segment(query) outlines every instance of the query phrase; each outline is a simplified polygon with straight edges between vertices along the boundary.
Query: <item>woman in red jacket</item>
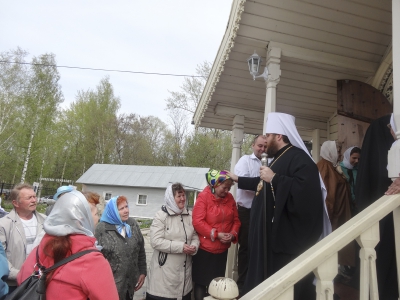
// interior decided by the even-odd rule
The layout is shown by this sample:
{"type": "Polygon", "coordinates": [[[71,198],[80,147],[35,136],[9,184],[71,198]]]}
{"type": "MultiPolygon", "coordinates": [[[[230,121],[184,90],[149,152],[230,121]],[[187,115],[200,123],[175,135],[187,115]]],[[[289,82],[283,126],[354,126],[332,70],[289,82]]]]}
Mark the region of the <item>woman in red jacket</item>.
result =
{"type": "Polygon", "coordinates": [[[219,277],[223,277],[225,273],[228,249],[232,242],[236,244],[240,225],[236,204],[232,194],[228,192],[233,184],[232,179],[226,175],[224,171],[211,170],[206,174],[206,178],[209,185],[198,195],[192,214],[193,225],[200,239],[200,246],[198,252],[193,258],[193,262],[192,279],[195,284],[194,289],[194,295],[196,300],[200,300],[207,296],[207,287],[214,278],[219,277]]]}
{"type": "MultiPolygon", "coordinates": [[[[85,196],[78,191],[72,191],[60,197],[54,205],[53,210],[44,222],[44,229],[46,233],[38,247],[32,251],[22,266],[17,276],[18,285],[33,273],[33,269],[37,270],[36,263],[36,252],[38,248],[39,263],[47,268],[66,257],[81,251],[98,248],[96,239],[93,234],[96,225],[99,219],[96,206],[98,199],[89,193],[85,196]]],[[[89,300],[112,300],[119,299],[111,268],[109,264],[100,251],[94,251],[69,262],[49,273],[46,278],[46,300],[60,299],[89,300]]]]}

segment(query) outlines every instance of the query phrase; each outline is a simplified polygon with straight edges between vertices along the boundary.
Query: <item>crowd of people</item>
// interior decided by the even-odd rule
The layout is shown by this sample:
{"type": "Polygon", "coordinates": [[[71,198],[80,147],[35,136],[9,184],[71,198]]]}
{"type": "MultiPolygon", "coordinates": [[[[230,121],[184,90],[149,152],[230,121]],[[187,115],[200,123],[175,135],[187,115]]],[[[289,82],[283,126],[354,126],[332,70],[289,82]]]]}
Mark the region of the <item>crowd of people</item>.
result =
{"type": "MultiPolygon", "coordinates": [[[[46,275],[46,299],[53,299],[100,299],[112,299],[129,300],[147,281],[146,300],[191,299],[200,300],[208,295],[208,286],[214,278],[224,277],[229,246],[239,243],[238,265],[239,277],[237,281],[240,295],[244,295],[297,257],[381,196],[400,192],[400,179],[393,182],[387,176],[387,152],[396,138],[393,117],[383,117],[373,122],[366,133],[362,147],[352,146],[345,150],[341,160],[341,145],[335,141],[325,141],[321,148],[321,160],[315,163],[296,130],[294,116],[280,113],[269,113],[266,123],[264,135],[256,136],[252,144],[253,154],[241,157],[233,172],[211,169],[205,174],[208,185],[198,195],[193,210],[189,210],[184,187],[181,183],[169,184],[165,191],[164,204],[155,215],[150,228],[150,243],[154,251],[147,267],[144,239],[137,221],[130,216],[129,202],[126,196],[120,195],[109,199],[100,217],[97,207],[101,197],[95,192],[80,192],[71,187],[60,187],[54,197],[55,203],[42,214],[36,211],[37,199],[32,186],[25,184],[16,185],[10,194],[14,209],[0,218],[0,299],[17,292],[19,285],[31,276],[33,272],[48,268],[70,256],[75,258],[46,275]],[[268,166],[261,165],[261,155],[265,151],[269,157],[268,166]],[[236,200],[230,192],[235,181],[238,185],[236,200]]],[[[380,299],[398,299],[393,226],[393,218],[390,214],[380,222],[381,240],[377,248],[378,255],[377,266],[380,299]]],[[[357,244],[351,243],[338,253],[339,275],[351,277],[357,272],[357,244]]],[[[294,300],[316,299],[313,272],[294,285],[294,300]]]]}

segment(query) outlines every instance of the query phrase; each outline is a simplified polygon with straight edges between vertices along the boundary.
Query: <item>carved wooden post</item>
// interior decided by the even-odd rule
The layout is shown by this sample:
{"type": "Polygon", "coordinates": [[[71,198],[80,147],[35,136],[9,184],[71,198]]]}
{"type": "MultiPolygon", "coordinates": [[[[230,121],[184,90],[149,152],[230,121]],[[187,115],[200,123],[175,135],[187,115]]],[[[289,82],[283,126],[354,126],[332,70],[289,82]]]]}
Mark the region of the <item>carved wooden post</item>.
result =
{"type": "MultiPolygon", "coordinates": [[[[232,138],[231,138],[233,149],[232,148],[231,168],[231,172],[234,172],[234,168],[240,157],[241,153],[241,146],[243,142],[244,134],[244,127],[245,117],[242,115],[235,115],[233,120],[232,131],[232,138]]],[[[226,269],[225,276],[233,279],[237,281],[238,273],[238,265],[237,261],[238,245],[232,243],[228,251],[228,256],[226,269]]],[[[236,197],[236,187],[232,191],[233,196],[236,197]]]]}
{"type": "MultiPolygon", "coordinates": [[[[397,207],[393,212],[394,231],[395,235],[395,242],[396,256],[397,274],[400,274],[400,207],[397,207]]],[[[400,276],[397,276],[398,281],[399,293],[400,291],[400,276]]]]}
{"type": "Polygon", "coordinates": [[[338,268],[338,256],[337,252],[326,260],[314,270],[314,273],[317,278],[316,290],[317,296],[317,300],[333,300],[334,288],[333,284],[333,280],[337,274],[338,268]]]}
{"type": "Polygon", "coordinates": [[[357,241],[361,248],[360,253],[361,270],[360,271],[360,299],[366,299],[377,300],[379,299],[377,283],[376,264],[376,256],[375,247],[380,240],[379,233],[379,223],[376,223],[369,228],[360,235],[357,239],[357,241]]]}

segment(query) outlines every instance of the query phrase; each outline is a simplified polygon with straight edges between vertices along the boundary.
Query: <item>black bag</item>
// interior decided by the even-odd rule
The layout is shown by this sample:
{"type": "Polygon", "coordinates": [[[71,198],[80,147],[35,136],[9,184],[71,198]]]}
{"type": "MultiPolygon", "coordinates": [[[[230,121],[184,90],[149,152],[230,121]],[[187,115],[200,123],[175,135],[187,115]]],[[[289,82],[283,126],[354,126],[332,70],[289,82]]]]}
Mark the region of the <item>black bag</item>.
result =
{"type": "Polygon", "coordinates": [[[97,251],[99,250],[93,249],[87,250],[76,253],[62,260],[50,267],[46,268],[39,263],[38,246],[37,248],[36,255],[36,259],[37,263],[35,267],[37,266],[40,270],[34,270],[33,274],[24,281],[9,295],[4,300],[46,300],[46,275],[53,270],[71,261],[91,252],[97,251]]]}

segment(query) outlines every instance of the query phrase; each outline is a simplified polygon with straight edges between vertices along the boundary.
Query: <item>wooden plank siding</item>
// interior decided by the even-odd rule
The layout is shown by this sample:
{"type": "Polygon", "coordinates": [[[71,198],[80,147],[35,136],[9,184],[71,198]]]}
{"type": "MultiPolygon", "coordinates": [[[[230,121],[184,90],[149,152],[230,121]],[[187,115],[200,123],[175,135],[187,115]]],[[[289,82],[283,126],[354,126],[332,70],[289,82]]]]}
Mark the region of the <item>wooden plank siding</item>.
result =
{"type": "MultiPolygon", "coordinates": [[[[245,111],[264,112],[266,93],[266,82],[261,78],[253,80],[248,70],[247,59],[256,51],[263,59],[260,72],[264,70],[268,46],[278,47],[283,44],[280,62],[281,75],[276,91],[276,111],[288,113],[305,120],[318,121],[325,125],[321,131],[321,141],[338,139],[337,117],[332,118],[327,129],[328,121],[337,110],[337,80],[353,80],[365,82],[374,76],[391,42],[392,36],[391,11],[391,0],[253,0],[244,2],[243,11],[238,19],[238,27],[233,36],[228,29],[224,37],[213,68],[223,66],[222,72],[217,76],[213,72],[207,82],[205,91],[201,98],[199,107],[206,108],[200,112],[196,111],[194,119],[197,126],[231,130],[234,116],[216,115],[216,107],[230,106],[245,111]],[[234,44],[228,50],[226,40],[234,40],[234,44]],[[302,50],[301,55],[295,51],[299,46],[302,50]]],[[[258,134],[263,127],[263,117],[258,120],[245,118],[244,133],[258,134]]],[[[313,128],[298,127],[305,141],[310,141],[313,128]]],[[[233,8],[239,7],[240,0],[233,0],[233,8]]],[[[229,27],[232,23],[235,12],[231,14],[229,27]]]]}
{"type": "Polygon", "coordinates": [[[342,147],[342,155],[348,147],[355,146],[361,148],[364,136],[366,131],[371,123],[364,122],[343,116],[339,115],[337,116],[338,124],[338,140],[342,147]]]}
{"type": "Polygon", "coordinates": [[[327,139],[330,140],[337,140],[338,136],[338,118],[336,113],[330,120],[328,123],[329,131],[329,133],[327,139]]]}

